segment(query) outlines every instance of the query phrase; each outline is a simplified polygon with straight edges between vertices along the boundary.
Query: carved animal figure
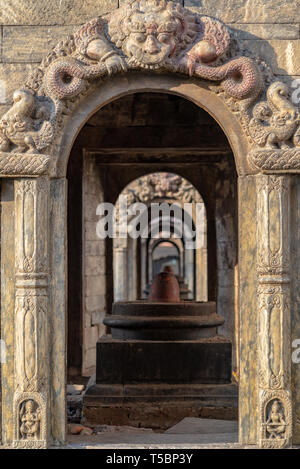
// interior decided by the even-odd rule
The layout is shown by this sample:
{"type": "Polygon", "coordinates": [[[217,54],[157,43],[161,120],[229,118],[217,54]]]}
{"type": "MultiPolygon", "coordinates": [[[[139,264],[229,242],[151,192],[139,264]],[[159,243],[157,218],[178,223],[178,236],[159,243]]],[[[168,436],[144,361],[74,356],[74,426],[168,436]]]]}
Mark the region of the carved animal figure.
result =
{"type": "Polygon", "coordinates": [[[229,49],[230,37],[228,29],[222,22],[206,16],[198,16],[177,4],[163,0],[126,0],[125,5],[106,18],[97,18],[81,28],[75,35],[77,56],[58,59],[50,65],[45,75],[45,88],[50,96],[61,99],[68,99],[81,93],[85,85],[85,81],[132,68],[155,69],[164,69],[195,75],[201,78],[214,81],[221,81],[225,91],[234,98],[242,99],[258,95],[261,87],[259,70],[253,61],[245,57],[240,57],[220,66],[213,65],[229,49]]]}
{"type": "Polygon", "coordinates": [[[53,139],[54,132],[53,125],[49,120],[49,112],[47,108],[40,104],[38,105],[35,96],[28,90],[16,90],[13,96],[13,105],[3,117],[0,121],[0,151],[9,151],[12,145],[16,145],[11,152],[20,153],[26,152],[31,153],[37,153],[47,147],[53,139]]]}
{"type": "Polygon", "coordinates": [[[249,132],[252,138],[258,145],[270,148],[289,148],[291,145],[290,139],[294,136],[294,144],[299,146],[300,140],[299,130],[300,116],[295,107],[289,100],[289,90],[286,84],[279,82],[275,82],[268,87],[267,96],[267,101],[257,104],[253,110],[253,117],[249,123],[249,132]]]}

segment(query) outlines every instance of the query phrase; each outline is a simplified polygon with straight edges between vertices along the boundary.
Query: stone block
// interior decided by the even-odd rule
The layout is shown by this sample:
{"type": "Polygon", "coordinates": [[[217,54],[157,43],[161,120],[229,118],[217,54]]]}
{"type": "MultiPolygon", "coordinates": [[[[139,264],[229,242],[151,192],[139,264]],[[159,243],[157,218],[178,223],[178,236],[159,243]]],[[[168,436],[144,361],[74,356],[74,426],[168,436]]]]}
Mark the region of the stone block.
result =
{"type": "Polygon", "coordinates": [[[95,256],[86,256],[85,259],[85,274],[88,275],[101,275],[105,274],[106,269],[105,262],[105,257],[95,256]]]}
{"type": "Polygon", "coordinates": [[[88,174],[87,176],[86,173],[83,177],[83,181],[84,193],[88,195],[89,196],[94,195],[92,196],[97,196],[98,202],[99,203],[103,201],[103,197],[102,192],[100,188],[99,178],[95,175],[95,169],[93,166],[90,171],[94,174],[92,175],[88,174]]]}
{"type": "Polygon", "coordinates": [[[87,351],[95,347],[97,342],[99,338],[99,333],[98,328],[99,327],[96,326],[92,327],[84,328],[83,334],[84,336],[84,347],[85,351],[87,351]]]}
{"type": "Polygon", "coordinates": [[[285,40],[290,39],[299,39],[300,36],[299,31],[299,25],[294,23],[288,24],[245,24],[230,24],[233,34],[236,38],[245,40],[252,39],[263,39],[268,40],[281,39],[285,40]]]}
{"type": "Polygon", "coordinates": [[[91,313],[87,311],[85,311],[84,316],[84,324],[85,328],[89,328],[92,327],[92,320],[91,313]]]}
{"type": "Polygon", "coordinates": [[[96,241],[90,241],[86,240],[85,245],[85,255],[90,256],[104,256],[105,254],[105,241],[98,238],[97,239],[96,241]]]}
{"type": "Polygon", "coordinates": [[[94,221],[95,222],[86,221],[85,224],[85,240],[90,241],[100,241],[100,240],[97,235],[96,231],[96,227],[97,223],[94,221]]]}
{"type": "Polygon", "coordinates": [[[95,296],[92,296],[86,297],[85,301],[86,309],[87,311],[92,312],[99,310],[104,310],[105,308],[105,299],[104,295],[99,295],[95,296]]]}
{"type": "Polygon", "coordinates": [[[0,108],[2,116],[7,110],[12,103],[12,97],[15,90],[22,87],[28,76],[33,69],[34,65],[28,64],[6,64],[2,63],[0,66],[0,104],[4,106],[0,108]]]}
{"type": "Polygon", "coordinates": [[[185,0],[185,6],[201,14],[206,15],[213,16],[220,19],[226,23],[300,23],[300,11],[298,3],[294,0],[274,0],[270,1],[260,0],[227,0],[225,3],[218,0],[185,0]]]}
{"type": "Polygon", "coordinates": [[[126,341],[111,339],[111,336],[104,336],[97,343],[97,383],[106,383],[110,384],[117,383],[168,383],[172,384],[179,383],[225,384],[231,382],[231,341],[219,337],[215,340],[181,341],[126,341]]]}
{"type": "Polygon", "coordinates": [[[86,296],[92,296],[105,295],[106,291],[106,287],[105,276],[101,276],[97,275],[98,276],[91,276],[85,277],[86,285],[86,296]]]}
{"type": "MultiPolygon", "coordinates": [[[[98,205],[101,203],[101,199],[97,193],[97,195],[93,195],[89,194],[90,195],[84,197],[84,208],[85,206],[84,215],[85,220],[90,221],[94,221],[98,222],[99,218],[100,219],[99,215],[96,213],[98,205]]],[[[98,187],[98,189],[98,194],[100,191],[98,187]]]]}
{"type": "Polygon", "coordinates": [[[81,0],[25,0],[0,0],[0,23],[6,25],[60,25],[81,24],[86,22],[94,17],[105,14],[118,7],[118,0],[85,0],[84,2],[81,0]]]}
{"type": "Polygon", "coordinates": [[[300,63],[299,59],[300,53],[300,39],[297,40],[272,40],[268,41],[260,40],[242,40],[241,44],[255,55],[264,60],[272,69],[275,74],[282,75],[300,75],[300,63]]]}
{"type": "Polygon", "coordinates": [[[91,317],[92,315],[92,324],[93,326],[98,325],[102,326],[103,324],[103,320],[106,314],[106,312],[104,311],[94,311],[96,312],[92,312],[91,317]]]}
{"type": "Polygon", "coordinates": [[[95,374],[96,366],[96,347],[94,347],[87,350],[84,352],[83,363],[83,367],[82,372],[83,376],[91,376],[94,372],[95,374]]]}
{"type": "Polygon", "coordinates": [[[46,56],[59,41],[64,40],[77,29],[77,26],[66,26],[62,27],[58,26],[51,27],[35,26],[5,26],[3,29],[3,43],[2,52],[3,62],[14,63],[12,62],[23,63],[33,63],[40,62],[44,56],[46,56]]]}

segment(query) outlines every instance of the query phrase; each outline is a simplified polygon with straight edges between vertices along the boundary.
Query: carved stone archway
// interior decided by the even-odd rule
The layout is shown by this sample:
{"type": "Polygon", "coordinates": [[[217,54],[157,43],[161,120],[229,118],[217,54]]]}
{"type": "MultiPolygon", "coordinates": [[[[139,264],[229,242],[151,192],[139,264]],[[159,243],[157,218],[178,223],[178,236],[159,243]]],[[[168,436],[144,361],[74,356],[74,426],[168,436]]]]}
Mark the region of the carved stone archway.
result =
{"type": "Polygon", "coordinates": [[[208,111],[223,128],[234,152],[239,180],[240,376],[239,432],[241,444],[259,444],[264,447],[281,447],[300,442],[300,398],[296,385],[300,378],[296,367],[291,375],[290,338],[296,328],[299,300],[290,289],[300,289],[295,261],[297,223],[290,213],[297,213],[300,196],[295,187],[300,169],[300,115],[290,100],[288,87],[275,79],[264,63],[252,56],[250,51],[241,52],[231,39],[229,29],[219,20],[195,14],[173,3],[162,0],[127,0],[122,8],[105,17],[95,19],[82,27],[74,36],[51,51],[36,69],[23,88],[15,92],[13,106],[0,120],[0,174],[2,178],[1,263],[2,280],[1,293],[2,337],[6,342],[8,359],[2,368],[2,444],[29,448],[45,447],[53,443],[63,443],[66,437],[65,402],[66,236],[65,232],[66,168],[70,149],[80,129],[91,115],[111,100],[135,91],[158,91],[176,94],[191,100],[208,111]],[[24,432],[23,424],[33,422],[32,430],[24,432]]]}
{"type": "MultiPolygon", "coordinates": [[[[171,204],[176,204],[184,209],[184,204],[189,203],[198,204],[198,220],[201,219],[201,240],[202,244],[197,251],[196,257],[197,283],[195,290],[197,291],[197,301],[207,301],[207,227],[206,210],[204,202],[200,194],[196,188],[184,178],[176,174],[160,172],[156,172],[142,177],[135,180],[128,184],[120,194],[116,204],[116,214],[118,218],[119,210],[119,202],[121,196],[126,197],[127,204],[129,206],[135,203],[142,203],[149,208],[152,203],[167,202],[171,204]]],[[[128,258],[133,257],[128,255],[128,238],[117,239],[114,240],[114,270],[115,282],[114,280],[115,293],[114,297],[115,301],[122,301],[129,300],[128,277],[128,272],[133,272],[132,268],[128,271],[127,266],[128,258]]],[[[193,250],[185,250],[185,260],[186,272],[190,281],[188,283],[191,288],[194,288],[194,267],[193,250]],[[192,272],[188,271],[192,268],[192,272]]],[[[147,238],[143,238],[141,242],[142,251],[145,258],[147,248],[145,243],[147,238]]],[[[146,280],[142,280],[143,290],[146,288],[146,280]]],[[[146,263],[142,269],[146,274],[146,263]]],[[[126,221],[130,223],[130,217],[126,221]]],[[[117,218],[119,224],[121,219],[117,218]]],[[[119,226],[117,232],[121,231],[119,226]]]]}

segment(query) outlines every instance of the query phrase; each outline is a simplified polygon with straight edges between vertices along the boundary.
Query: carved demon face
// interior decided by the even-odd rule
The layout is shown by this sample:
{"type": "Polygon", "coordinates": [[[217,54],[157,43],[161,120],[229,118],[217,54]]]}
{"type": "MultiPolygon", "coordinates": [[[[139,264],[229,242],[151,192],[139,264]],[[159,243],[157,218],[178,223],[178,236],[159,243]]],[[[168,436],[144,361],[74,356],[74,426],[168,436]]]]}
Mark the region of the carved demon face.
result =
{"type": "Polygon", "coordinates": [[[148,0],[128,1],[124,8],[121,8],[116,16],[112,18],[109,24],[109,33],[112,41],[123,50],[124,54],[128,57],[132,64],[144,68],[156,69],[181,51],[194,40],[197,32],[197,27],[195,17],[187,12],[182,8],[164,0],[148,0]]]}
{"type": "Polygon", "coordinates": [[[156,68],[174,54],[177,45],[180,26],[174,18],[166,16],[158,18],[155,14],[146,15],[138,14],[134,14],[127,22],[129,34],[124,44],[124,50],[129,58],[132,58],[132,62],[136,63],[145,68],[156,68]]]}

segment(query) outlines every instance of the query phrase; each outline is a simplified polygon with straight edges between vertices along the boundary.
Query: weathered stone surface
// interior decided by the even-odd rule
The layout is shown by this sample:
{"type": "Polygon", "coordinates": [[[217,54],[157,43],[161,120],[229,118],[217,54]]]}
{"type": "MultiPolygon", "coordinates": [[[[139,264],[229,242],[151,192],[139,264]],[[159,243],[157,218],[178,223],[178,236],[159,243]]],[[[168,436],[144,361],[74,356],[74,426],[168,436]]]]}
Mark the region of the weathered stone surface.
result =
{"type": "MultiPolygon", "coordinates": [[[[184,4],[184,0],[171,0],[175,3],[180,3],[182,5],[184,4]]],[[[122,6],[125,2],[125,0],[119,0],[119,5],[122,6]]]]}
{"type": "Polygon", "coordinates": [[[98,240],[92,241],[86,240],[85,243],[85,252],[87,256],[101,256],[105,254],[105,244],[104,242],[100,243],[98,238],[98,240]]]}
{"type": "Polygon", "coordinates": [[[104,318],[106,313],[102,311],[97,311],[93,312],[91,316],[92,316],[92,325],[102,325],[103,321],[104,318]]]}
{"type": "Polygon", "coordinates": [[[272,40],[268,41],[260,40],[242,40],[241,43],[243,46],[262,59],[270,66],[275,74],[284,75],[300,75],[300,63],[299,59],[300,53],[300,39],[297,40],[272,40]]]}
{"type": "Polygon", "coordinates": [[[239,392],[239,438],[240,443],[255,444],[257,440],[258,401],[257,384],[257,344],[256,291],[256,246],[257,242],[256,235],[256,223],[252,223],[256,216],[256,189],[254,177],[245,177],[239,179],[239,282],[240,286],[239,297],[239,327],[240,335],[239,339],[240,369],[239,392]]]}
{"type": "Polygon", "coordinates": [[[66,438],[65,414],[66,408],[66,338],[67,334],[66,327],[66,320],[67,308],[66,301],[67,277],[65,269],[66,249],[66,206],[65,201],[67,190],[66,179],[55,179],[51,181],[51,219],[50,240],[51,262],[51,314],[49,315],[50,329],[52,331],[51,338],[51,401],[52,405],[51,410],[51,422],[52,434],[54,442],[61,444],[65,442],[66,438]]]}
{"type": "Polygon", "coordinates": [[[297,174],[294,179],[292,186],[291,197],[291,217],[295,222],[296,225],[291,234],[292,241],[291,272],[291,332],[292,354],[292,367],[291,371],[292,385],[291,387],[293,403],[293,443],[299,445],[300,443],[300,375],[299,352],[300,326],[300,313],[299,309],[300,299],[300,290],[298,286],[300,281],[300,257],[299,253],[300,241],[300,231],[299,227],[300,217],[300,178],[297,174]]]}
{"type": "Polygon", "coordinates": [[[267,40],[278,39],[286,40],[291,39],[299,39],[300,35],[299,29],[299,25],[294,23],[286,24],[248,24],[244,23],[240,24],[236,23],[230,25],[233,32],[237,38],[242,39],[263,39],[267,40]]]}
{"type": "Polygon", "coordinates": [[[27,77],[33,69],[33,65],[29,64],[5,64],[1,63],[0,66],[0,104],[7,105],[0,108],[0,113],[3,114],[7,110],[7,106],[12,104],[12,98],[14,91],[22,86],[27,77]]]}
{"type": "Polygon", "coordinates": [[[103,275],[97,275],[93,276],[89,276],[88,278],[86,291],[86,295],[89,296],[101,295],[105,295],[105,276],[103,275]]]}
{"type": "Polygon", "coordinates": [[[6,363],[1,365],[1,377],[2,397],[1,401],[2,409],[2,422],[5,422],[2,428],[2,443],[5,444],[11,443],[13,439],[13,413],[12,398],[14,390],[14,288],[14,269],[15,257],[14,234],[15,225],[14,208],[14,182],[10,180],[4,180],[1,185],[1,277],[1,338],[5,340],[6,352],[6,363]]]}
{"type": "Polygon", "coordinates": [[[105,307],[105,297],[100,295],[96,296],[92,296],[86,297],[86,310],[91,312],[96,311],[99,309],[104,309],[105,307]]]}
{"type": "Polygon", "coordinates": [[[40,62],[44,56],[48,54],[51,50],[59,41],[64,40],[77,29],[77,26],[72,26],[68,25],[63,27],[58,26],[54,27],[28,26],[8,26],[3,28],[3,49],[2,53],[3,61],[8,63],[17,62],[31,63],[40,62]]]}
{"type": "Polygon", "coordinates": [[[221,2],[218,0],[185,0],[185,6],[191,8],[195,11],[205,15],[209,15],[218,18],[227,23],[233,22],[248,23],[296,23],[300,21],[300,11],[299,6],[295,0],[275,0],[271,1],[259,0],[229,0],[225,2],[221,2]]]}
{"type": "Polygon", "coordinates": [[[0,24],[9,25],[48,25],[81,24],[95,17],[106,13],[118,7],[118,0],[86,0],[83,2],[80,0],[54,0],[50,1],[46,0],[25,0],[0,0],[0,24]]]}

